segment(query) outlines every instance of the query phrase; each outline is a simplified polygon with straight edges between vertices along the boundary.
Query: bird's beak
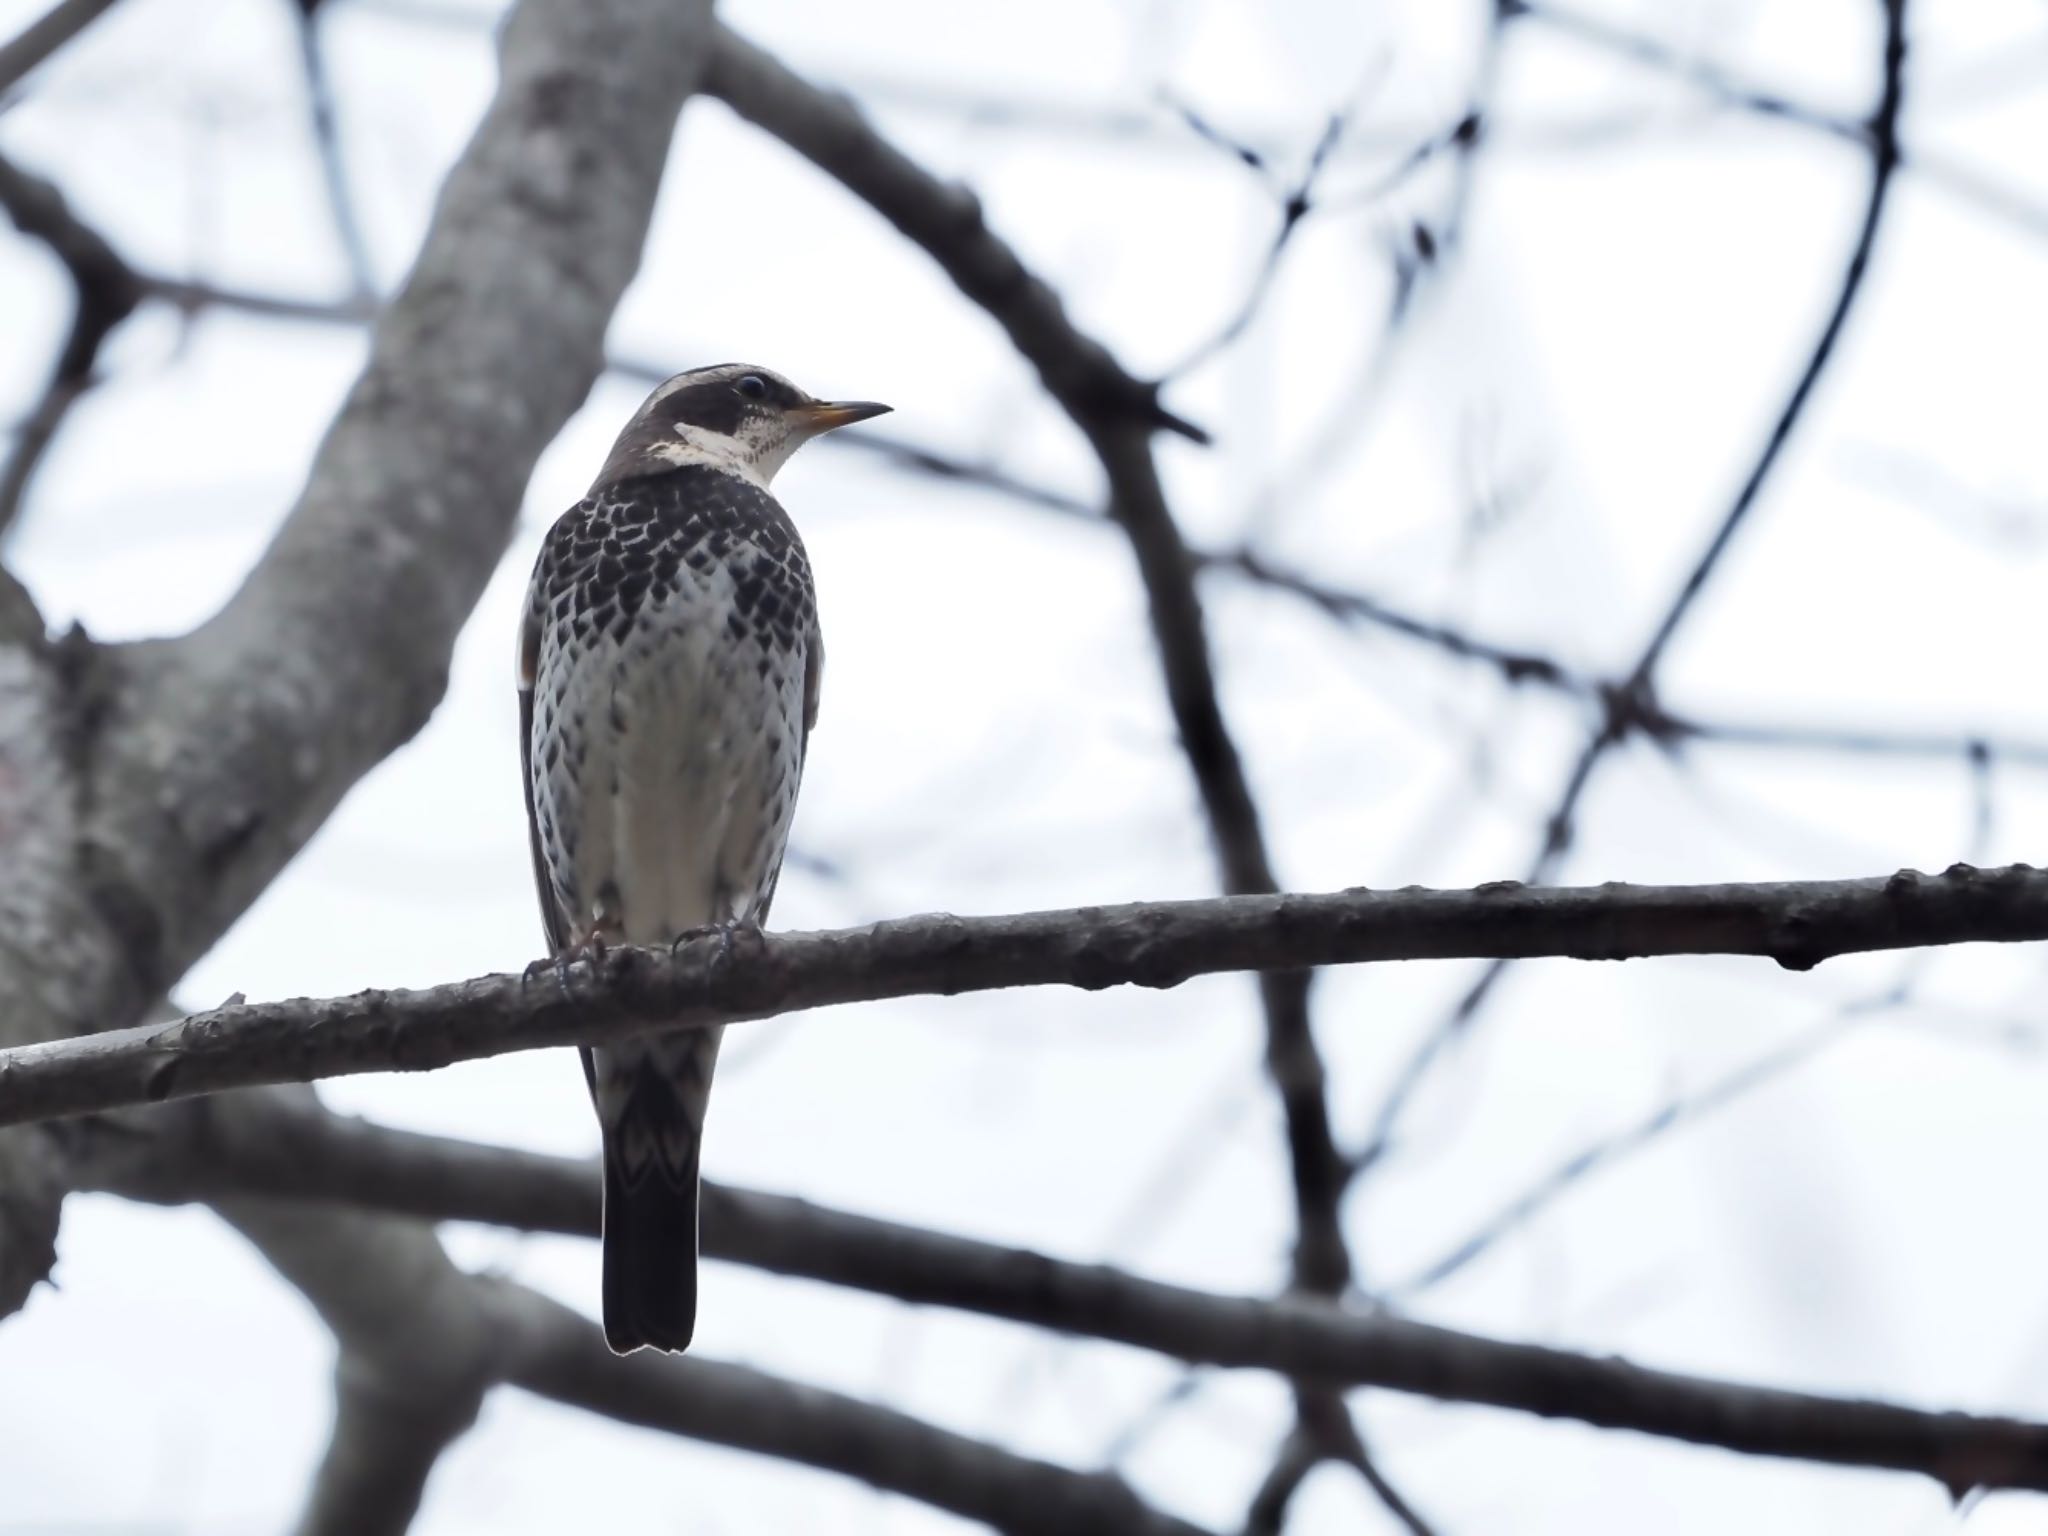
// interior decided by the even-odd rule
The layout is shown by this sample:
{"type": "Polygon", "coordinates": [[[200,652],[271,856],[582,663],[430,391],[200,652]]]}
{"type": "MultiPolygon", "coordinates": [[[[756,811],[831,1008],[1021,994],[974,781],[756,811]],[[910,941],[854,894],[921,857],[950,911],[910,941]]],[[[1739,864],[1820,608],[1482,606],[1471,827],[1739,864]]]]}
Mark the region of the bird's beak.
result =
{"type": "Polygon", "coordinates": [[[873,418],[891,411],[892,407],[878,402],[866,401],[838,401],[834,402],[814,402],[793,408],[789,414],[799,422],[807,436],[815,436],[848,425],[873,418]]]}

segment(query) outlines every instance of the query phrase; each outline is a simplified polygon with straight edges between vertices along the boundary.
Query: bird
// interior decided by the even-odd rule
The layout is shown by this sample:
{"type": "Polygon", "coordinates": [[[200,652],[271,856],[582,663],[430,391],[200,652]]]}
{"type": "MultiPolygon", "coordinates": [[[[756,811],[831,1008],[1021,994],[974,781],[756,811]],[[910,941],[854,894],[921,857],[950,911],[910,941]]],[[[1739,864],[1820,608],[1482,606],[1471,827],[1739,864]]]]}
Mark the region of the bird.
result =
{"type": "MultiPolygon", "coordinates": [[[[764,366],[725,364],[680,373],[658,385],[622,430],[585,496],[554,522],[542,541],[519,622],[518,669],[522,770],[532,859],[550,958],[567,986],[569,963],[619,945],[670,945],[699,932],[759,931],[774,897],[820,695],[824,656],[810,562],[796,527],[769,489],[775,474],[807,440],[890,410],[876,401],[820,401],[764,366]]],[[[604,1335],[613,1352],[685,1350],[695,1327],[700,1148],[720,1030],[659,1031],[580,1053],[603,1140],[602,1294],[604,1335]]]]}

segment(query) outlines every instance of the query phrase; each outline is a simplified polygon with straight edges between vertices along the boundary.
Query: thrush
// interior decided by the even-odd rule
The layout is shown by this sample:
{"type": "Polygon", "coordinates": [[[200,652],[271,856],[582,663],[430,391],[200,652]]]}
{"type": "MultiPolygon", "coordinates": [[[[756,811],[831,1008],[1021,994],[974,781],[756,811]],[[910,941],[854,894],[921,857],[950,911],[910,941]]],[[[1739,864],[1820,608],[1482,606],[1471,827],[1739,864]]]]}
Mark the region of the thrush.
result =
{"type": "MultiPolygon", "coordinates": [[[[550,527],[532,575],[521,623],[518,664],[523,776],[535,875],[550,953],[561,960],[616,944],[669,944],[694,931],[764,923],[775,891],[818,703],[824,656],[810,565],[796,527],[768,489],[776,472],[806,440],[889,409],[873,402],[820,402],[767,368],[732,363],[679,374],[656,388],[618,437],[588,494],[550,527]]],[[[720,1030],[655,1033],[580,1054],[603,1137],[603,1319],[612,1350],[685,1349],[695,1321],[700,1145],[720,1030]]]]}

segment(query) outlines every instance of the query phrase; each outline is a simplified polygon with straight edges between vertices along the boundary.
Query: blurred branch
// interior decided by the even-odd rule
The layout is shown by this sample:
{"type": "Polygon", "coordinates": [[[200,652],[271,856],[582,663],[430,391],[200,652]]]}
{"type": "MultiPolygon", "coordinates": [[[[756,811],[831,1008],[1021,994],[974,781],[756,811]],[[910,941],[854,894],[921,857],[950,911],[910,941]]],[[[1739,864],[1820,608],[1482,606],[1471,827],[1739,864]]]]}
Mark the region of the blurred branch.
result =
{"type": "MultiPolygon", "coordinates": [[[[1511,684],[1531,683],[1594,701],[1622,684],[1542,652],[1500,644],[1438,620],[1423,617],[1369,592],[1337,586],[1283,566],[1249,546],[1189,552],[1201,572],[1219,571],[1301,599],[1341,622],[1366,624],[1497,670],[1511,684]]],[[[2048,768],[2048,741],[1965,730],[1950,732],[1732,719],[1678,713],[1651,699],[1632,717],[1651,738],[1673,744],[1694,740],[1760,748],[1858,755],[1969,759],[1986,750],[2005,763],[2048,768]]],[[[976,488],[1032,507],[1105,528],[1113,528],[1096,503],[883,430],[868,429],[825,437],[824,447],[877,456],[904,470],[976,488]]],[[[144,300],[164,303],[190,316],[214,308],[311,324],[361,326],[375,319],[379,305],[372,298],[314,299],[128,269],[126,273],[144,300]]],[[[605,371],[650,386],[671,376],[673,366],[631,356],[608,357],[605,371]]]]}
{"type": "MultiPolygon", "coordinates": [[[[1542,0],[1506,0],[1518,14],[1528,16],[1557,32],[1646,68],[1668,74],[1721,106],[1826,134],[1865,150],[1877,148],[1877,135],[1870,120],[1840,116],[1794,100],[1749,81],[1699,55],[1687,53],[1659,39],[1619,27],[1599,17],[1542,0]]],[[[1998,183],[1965,162],[1899,143],[1893,145],[1901,169],[1910,170],[1929,184],[2038,238],[2048,238],[2048,205],[2015,187],[1998,183]]]]}
{"type": "MultiPolygon", "coordinates": [[[[1303,1297],[1268,1299],[1216,1295],[1020,1250],[829,1210],[786,1197],[707,1185],[704,1215],[706,1250],[719,1257],[886,1294],[911,1303],[959,1308],[1223,1367],[1263,1369],[1333,1389],[1369,1386],[1648,1433],[1742,1452],[1926,1473],[1957,1489],[1976,1485],[2048,1487],[2048,1426],[1764,1389],[1681,1376],[1539,1346],[1507,1343],[1303,1297]]],[[[204,1198],[236,1205],[235,1190],[390,1208],[407,1214],[595,1236],[598,1186],[591,1164],[371,1126],[329,1115],[307,1097],[273,1090],[80,1125],[77,1163],[89,1185],[152,1201],[204,1198]]],[[[370,1304],[398,1306],[439,1291],[432,1273],[366,1296],[370,1304]]],[[[519,1353],[502,1331],[491,1334],[494,1360],[519,1353]]],[[[667,1364],[636,1356],[615,1369],[667,1364]]],[[[301,1205],[297,1219],[312,1220],[320,1208],[301,1205]]]]}
{"type": "MultiPolygon", "coordinates": [[[[1250,325],[1270,292],[1286,251],[1305,218],[1315,209],[1317,184],[1346,127],[1345,114],[1332,114],[1310,153],[1300,179],[1281,190],[1279,218],[1258,269],[1237,309],[1212,336],[1200,343],[1166,372],[1169,379],[1183,376],[1234,343],[1250,325]]],[[[1181,113],[1188,125],[1200,136],[1225,149],[1254,170],[1264,170],[1264,161],[1256,151],[1225,139],[1190,109],[1182,106],[1181,113]]]]}
{"type": "Polygon", "coordinates": [[[98,674],[82,759],[90,780],[98,883],[131,923],[129,962],[158,995],[265,887],[363,773],[419,729],[444,690],[453,639],[505,550],[536,458],[589,391],[615,302],[636,270],[677,115],[696,81],[709,0],[686,6],[525,0],[502,30],[499,90],[446,183],[406,286],[376,320],[367,364],[319,448],[300,499],[253,571],[222,611],[186,637],[109,649],[98,674]]]}
{"type": "MultiPolygon", "coordinates": [[[[1007,1531],[1200,1536],[1196,1528],[1151,1510],[1114,1477],[1078,1473],[987,1446],[876,1405],[705,1358],[613,1357],[595,1325],[530,1289],[457,1271],[427,1226],[416,1221],[215,1191],[209,1197],[310,1298],[341,1342],[335,1431],[300,1528],[301,1536],[380,1536],[405,1530],[438,1453],[472,1423],[486,1390],[501,1381],[611,1418],[833,1470],[1007,1531]]],[[[302,1128],[329,1119],[310,1095],[272,1092],[223,1102],[212,1126],[251,1148],[261,1129],[296,1121],[302,1128]]],[[[172,1150],[159,1141],[134,1164],[160,1192],[167,1170],[155,1154],[172,1150]]],[[[596,1184],[591,1170],[572,1164],[594,1221],[596,1184]]]]}
{"type": "Polygon", "coordinates": [[[1127,374],[1103,346],[1074,330],[1056,293],[1021,264],[1015,253],[987,228],[978,199],[964,187],[938,181],[876,134],[849,99],[817,89],[761,50],[719,26],[702,88],[837,179],[937,261],[964,294],[1001,323],[1020,352],[1033,364],[1046,388],[1073,416],[1126,429],[1170,431],[1200,444],[1208,435],[1159,403],[1158,387],[1127,374]]]}
{"type": "MultiPolygon", "coordinates": [[[[1905,86],[1905,0],[1879,0],[1885,20],[1879,98],[1867,122],[1871,167],[1864,209],[1832,305],[1815,344],[1742,486],[1678,589],[1626,677],[1600,694],[1601,717],[1571,768],[1526,877],[1535,882],[1551,878],[1574,839],[1579,805],[1599,764],[1610,750],[1652,724],[1661,710],[1656,702],[1655,672],[1668,647],[1719,569],[1722,559],[1759,500],[1831,359],[1861,290],[1899,161],[1898,130],[1905,86]]],[[[1353,1165],[1360,1171],[1377,1163],[1391,1146],[1396,1127],[1432,1066],[1478,1015],[1507,967],[1504,959],[1488,967],[1403,1064],[1381,1104],[1366,1143],[1353,1165]]],[[[1525,11],[1525,0],[1503,0],[1525,11]]]]}
{"type": "Polygon", "coordinates": [[[319,30],[323,7],[320,0],[294,0],[310,126],[332,221],[351,278],[352,296],[357,303],[374,303],[377,291],[374,267],[349,183],[332,87],[319,30]]]}
{"type": "Polygon", "coordinates": [[[1593,1174],[1631,1156],[1672,1133],[1713,1114],[1801,1066],[1837,1039],[1856,1019],[1849,1014],[1814,1029],[1784,1047],[1745,1064],[1697,1092],[1673,1097],[1635,1124],[1586,1145],[1538,1179],[1453,1248],[1400,1283],[1379,1288],[1376,1294],[1389,1305],[1404,1302],[1452,1277],[1533,1219],[1593,1174]]]}
{"type": "MultiPolygon", "coordinates": [[[[705,88],[836,178],[930,256],[968,297],[996,320],[1091,446],[1108,483],[1110,516],[1127,534],[1144,588],[1169,706],[1202,803],[1227,894],[1278,892],[1258,808],[1221,706],[1193,561],[1165,498],[1152,448],[1152,432],[1164,428],[1205,440],[1157,405],[1158,386],[1133,381],[1103,346],[1072,326],[1057,295],[987,225],[971,192],[938,181],[876,133],[849,101],[824,94],[736,36],[721,29],[705,88]]],[[[1342,1230],[1340,1204],[1347,1167],[1331,1128],[1324,1067],[1311,1026],[1308,972],[1267,970],[1258,975],[1266,1033],[1266,1065],[1283,1108],[1296,1211],[1292,1285],[1303,1292],[1341,1296],[1354,1271],[1342,1230]]],[[[1333,118],[1300,188],[1303,200],[1342,128],[1333,118]]],[[[1298,1416],[1316,1408],[1307,1394],[1298,1392],[1298,1416]]]]}
{"type": "MultiPolygon", "coordinates": [[[[522,0],[501,33],[499,90],[445,184],[411,278],[378,323],[367,366],[316,458],[301,500],[235,599],[209,623],[179,640],[113,648],[16,646],[0,657],[0,839],[7,853],[6,944],[0,951],[0,1040],[80,1031],[133,1018],[254,899],[362,774],[419,726],[441,693],[455,634],[499,558],[535,458],[582,399],[600,363],[603,332],[638,259],[676,117],[695,80],[710,4],[522,0]],[[543,348],[549,367],[525,367],[528,345],[543,348]]],[[[356,1536],[404,1529],[438,1449],[467,1423],[480,1396],[478,1331],[449,1328],[425,1281],[447,1260],[425,1228],[338,1213],[228,1210],[315,1304],[340,1341],[336,1432],[300,1529],[356,1536]]],[[[0,1139],[9,1187],[0,1207],[0,1309],[20,1304],[13,1254],[47,1250],[42,1193],[64,1138],[48,1133],[0,1139]]],[[[27,206],[111,273],[128,269],[52,217],[49,198],[27,206]]]]}
{"type": "MultiPolygon", "coordinates": [[[[216,1210],[264,1253],[283,1278],[305,1294],[336,1339],[335,1416],[327,1446],[296,1528],[297,1536],[401,1536],[414,1518],[428,1477],[442,1452],[473,1424],[494,1374],[501,1340],[470,1299],[468,1280],[452,1264],[428,1225],[367,1212],[247,1198],[215,1198],[216,1210]]],[[[320,1112],[311,1092],[277,1093],[320,1112]]]]}
{"type": "Polygon", "coordinates": [[[5,109],[7,95],[25,77],[112,7],[114,0],[62,0],[0,47],[0,109],[5,109]]]}
{"type": "Polygon", "coordinates": [[[821,1467],[1021,1536],[1200,1536],[1199,1528],[1148,1507],[1112,1474],[1080,1472],[1024,1457],[930,1425],[891,1409],[698,1355],[679,1358],[642,1353],[621,1359],[608,1353],[597,1325],[536,1292],[515,1290],[519,1313],[506,1380],[529,1391],[618,1420],[821,1467]]]}
{"type": "Polygon", "coordinates": [[[57,186],[0,158],[0,202],[19,231],[46,244],[71,276],[75,298],[71,325],[42,393],[14,434],[15,440],[0,476],[0,535],[5,535],[21,512],[31,479],[73,405],[97,382],[98,356],[107,338],[135,308],[143,294],[126,263],[103,237],[75,215],[57,186]]]}
{"type": "Polygon", "coordinates": [[[1356,1471],[1396,1523],[1411,1536],[1432,1536],[1432,1528],[1381,1471],[1367,1449],[1341,1396],[1329,1395],[1305,1401],[1297,1421],[1251,1501],[1242,1528],[1244,1536],[1279,1536],[1285,1528],[1288,1508],[1308,1476],[1325,1461],[1335,1461],[1356,1471]]]}
{"type": "MultiPolygon", "coordinates": [[[[1235,343],[1251,325],[1273,289],[1284,255],[1307,218],[1324,209],[1349,212],[1380,202],[1435,159],[1452,151],[1465,159],[1480,140],[1481,119],[1475,106],[1448,128],[1436,130],[1412,145],[1393,167],[1369,185],[1333,198],[1318,197],[1319,183],[1349,128],[1343,113],[1332,116],[1310,154],[1300,179],[1280,191],[1279,219],[1255,276],[1230,319],[1167,371],[1167,378],[1181,378],[1235,343]]],[[[1199,134],[1228,150],[1256,170],[1264,166],[1255,150],[1225,139],[1185,107],[1181,115],[1199,134]]],[[[1415,225],[1417,250],[1413,259],[1427,262],[1436,256],[1435,240],[1422,225],[1415,225]]],[[[1396,301],[1390,313],[1390,327],[1398,325],[1413,275],[1396,284],[1396,301]]]]}
{"type": "Polygon", "coordinates": [[[339,999],[231,1004],[178,1021],[0,1050],[0,1126],[260,1085],[384,1070],[424,1070],[520,1050],[609,1041],[655,1028],[695,1028],[846,1003],[1046,985],[1174,987],[1195,976],[1254,970],[1272,974],[1367,961],[1538,956],[1607,959],[1683,954],[1754,954],[1800,970],[1841,954],[1976,942],[2048,940],[2048,873],[2022,864],[1985,872],[1959,864],[1940,875],[1752,884],[1538,888],[1502,881],[1469,891],[1353,890],[1325,895],[1253,895],[984,917],[916,916],[823,933],[685,935],[673,949],[618,948],[550,975],[491,975],[421,990],[370,991],[339,999]]]}

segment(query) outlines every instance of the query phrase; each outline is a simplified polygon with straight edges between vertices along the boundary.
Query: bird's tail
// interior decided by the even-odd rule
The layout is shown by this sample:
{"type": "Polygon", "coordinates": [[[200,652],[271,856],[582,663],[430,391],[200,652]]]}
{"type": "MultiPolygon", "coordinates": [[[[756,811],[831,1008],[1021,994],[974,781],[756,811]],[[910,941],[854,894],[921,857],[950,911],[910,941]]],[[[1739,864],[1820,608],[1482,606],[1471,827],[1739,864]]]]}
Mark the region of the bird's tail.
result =
{"type": "Polygon", "coordinates": [[[674,1183],[661,1168],[649,1168],[634,1182],[607,1138],[602,1242],[604,1331],[611,1350],[622,1355],[644,1346],[679,1353],[691,1343],[696,1308],[698,1231],[698,1161],[694,1146],[688,1159],[687,1178],[674,1183]]]}
{"type": "Polygon", "coordinates": [[[700,1031],[649,1040],[646,1050],[598,1051],[593,1078],[604,1128],[603,1311],[607,1343],[619,1355],[644,1347],[680,1353],[691,1343],[696,1313],[700,1144],[704,1113],[718,1044],[717,1031],[700,1031]]]}

